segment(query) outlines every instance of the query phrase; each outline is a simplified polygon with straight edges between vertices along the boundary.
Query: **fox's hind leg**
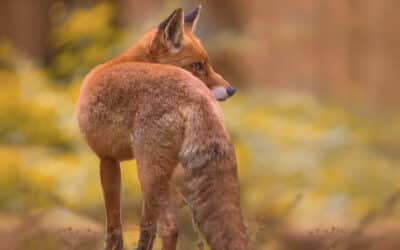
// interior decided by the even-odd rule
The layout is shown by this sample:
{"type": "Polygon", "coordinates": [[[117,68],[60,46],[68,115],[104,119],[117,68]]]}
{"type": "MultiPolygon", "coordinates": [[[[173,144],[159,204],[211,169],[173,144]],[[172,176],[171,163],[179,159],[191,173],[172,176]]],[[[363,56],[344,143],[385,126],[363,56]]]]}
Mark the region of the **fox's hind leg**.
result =
{"type": "Polygon", "coordinates": [[[140,225],[141,229],[138,250],[151,250],[156,233],[157,223],[162,212],[170,209],[169,195],[170,191],[170,181],[172,174],[178,163],[178,156],[182,142],[183,132],[182,119],[178,114],[155,112],[155,109],[148,109],[152,112],[140,114],[136,117],[135,126],[142,129],[135,129],[132,138],[134,154],[136,158],[138,173],[143,195],[143,206],[140,225]]]}
{"type": "Polygon", "coordinates": [[[170,214],[166,212],[169,208],[169,179],[170,175],[165,171],[168,167],[164,165],[157,164],[157,165],[149,163],[151,162],[141,161],[139,156],[137,159],[138,173],[143,195],[143,204],[140,225],[140,236],[137,250],[151,250],[156,235],[157,227],[157,223],[161,215],[161,217],[163,222],[168,221],[172,226],[170,214]]]}
{"type": "Polygon", "coordinates": [[[160,235],[162,239],[162,250],[176,250],[177,243],[179,231],[177,226],[176,217],[176,213],[179,209],[183,207],[187,201],[184,197],[185,197],[187,191],[185,186],[184,179],[184,170],[182,165],[178,164],[175,168],[170,181],[169,207],[161,212],[159,222],[160,230],[159,228],[160,235]]]}
{"type": "Polygon", "coordinates": [[[171,207],[171,203],[167,208],[161,211],[159,223],[160,227],[159,232],[160,230],[160,235],[162,239],[162,250],[176,250],[177,241],[178,235],[178,230],[174,208],[171,207]]]}
{"type": "Polygon", "coordinates": [[[106,211],[107,225],[107,235],[105,243],[105,250],[123,250],[123,244],[122,229],[120,211],[120,202],[121,182],[121,178],[120,167],[119,162],[111,158],[102,158],[100,164],[100,171],[101,183],[103,191],[104,198],[106,211]]]}

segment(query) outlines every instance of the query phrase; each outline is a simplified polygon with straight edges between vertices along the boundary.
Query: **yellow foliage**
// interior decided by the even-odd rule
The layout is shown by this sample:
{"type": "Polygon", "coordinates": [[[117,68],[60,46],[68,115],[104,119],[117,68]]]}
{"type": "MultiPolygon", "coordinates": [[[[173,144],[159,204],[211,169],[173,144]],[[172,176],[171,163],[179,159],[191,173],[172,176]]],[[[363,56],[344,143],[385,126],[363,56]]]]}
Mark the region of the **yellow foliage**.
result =
{"type": "MultiPolygon", "coordinates": [[[[222,104],[227,125],[235,145],[242,188],[242,202],[246,212],[254,216],[281,216],[298,194],[303,194],[296,217],[310,218],[311,210],[313,216],[327,217],[327,211],[341,211],[345,214],[359,215],[378,205],[389,194],[397,190],[400,177],[400,115],[371,113],[367,115],[334,103],[326,103],[313,96],[295,93],[262,96],[258,93],[243,91],[222,104]]],[[[58,203],[78,210],[102,212],[103,207],[98,172],[98,160],[81,139],[74,116],[76,99],[85,73],[94,65],[102,62],[108,57],[118,52],[119,46],[127,41],[122,32],[112,26],[113,8],[109,2],[102,2],[86,9],[73,10],[64,22],[58,24],[52,32],[51,44],[58,53],[47,68],[40,68],[24,59],[18,58],[8,43],[0,41],[0,56],[8,67],[0,68],[0,141],[0,209],[18,210],[58,203]]],[[[141,194],[134,163],[122,163],[124,203],[131,207],[140,208],[141,194]]]]}
{"type": "Polygon", "coordinates": [[[107,2],[103,2],[94,6],[93,8],[81,9],[76,10],[69,16],[67,20],[62,23],[53,30],[52,39],[53,42],[56,47],[59,47],[76,42],[80,40],[84,37],[90,37],[94,39],[100,39],[107,38],[113,31],[112,27],[109,25],[112,19],[114,14],[113,7],[114,6],[107,2]]]}

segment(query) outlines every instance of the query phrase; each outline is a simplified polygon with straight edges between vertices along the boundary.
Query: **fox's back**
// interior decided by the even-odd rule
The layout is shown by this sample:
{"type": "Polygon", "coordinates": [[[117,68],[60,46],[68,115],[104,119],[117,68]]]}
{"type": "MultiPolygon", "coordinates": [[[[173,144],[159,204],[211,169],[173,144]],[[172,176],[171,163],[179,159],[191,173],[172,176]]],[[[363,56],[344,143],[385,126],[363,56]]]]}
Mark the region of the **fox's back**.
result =
{"type": "Polygon", "coordinates": [[[100,156],[111,156],[121,160],[133,158],[131,146],[132,145],[131,136],[134,128],[135,120],[138,115],[145,114],[150,121],[158,118],[165,113],[173,113],[172,121],[181,121],[180,113],[193,105],[210,105],[211,109],[217,116],[222,116],[214,97],[203,83],[188,72],[177,67],[165,65],[133,62],[108,63],[97,67],[88,74],[84,81],[78,102],[78,120],[81,131],[91,148],[100,156]]]}

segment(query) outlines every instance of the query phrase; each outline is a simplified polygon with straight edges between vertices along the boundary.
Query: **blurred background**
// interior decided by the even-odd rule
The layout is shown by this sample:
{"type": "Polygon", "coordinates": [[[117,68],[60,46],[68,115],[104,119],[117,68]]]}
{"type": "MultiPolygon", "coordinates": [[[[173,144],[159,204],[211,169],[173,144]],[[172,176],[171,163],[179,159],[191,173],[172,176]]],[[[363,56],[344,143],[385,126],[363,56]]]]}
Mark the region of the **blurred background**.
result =
{"type": "MultiPolygon", "coordinates": [[[[178,6],[188,11],[201,2],[204,9],[196,32],[208,51],[217,71],[239,89],[235,96],[222,104],[227,126],[233,138],[238,158],[242,192],[242,206],[253,248],[258,250],[327,249],[353,249],[400,250],[400,108],[399,90],[400,69],[400,0],[296,0],[220,0],[216,1],[136,0],[97,1],[91,0],[1,0],[0,7],[0,243],[5,250],[24,249],[101,249],[105,222],[98,170],[98,160],[81,139],[74,116],[75,104],[83,77],[92,67],[117,55],[129,47],[146,30],[157,25],[178,6]]],[[[123,163],[123,214],[126,249],[134,249],[138,236],[138,222],[141,206],[141,195],[134,162],[123,163]]],[[[181,234],[179,250],[197,249],[198,238],[191,223],[190,212],[186,207],[179,217],[181,234]]],[[[160,249],[158,241],[154,249],[160,249]]]]}

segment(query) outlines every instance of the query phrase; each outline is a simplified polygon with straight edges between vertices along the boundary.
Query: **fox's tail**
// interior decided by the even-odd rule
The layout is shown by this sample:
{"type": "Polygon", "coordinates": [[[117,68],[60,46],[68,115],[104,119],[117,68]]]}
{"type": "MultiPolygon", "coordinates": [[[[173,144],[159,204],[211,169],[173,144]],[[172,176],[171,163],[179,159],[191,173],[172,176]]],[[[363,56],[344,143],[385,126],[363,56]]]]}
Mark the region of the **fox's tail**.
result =
{"type": "Polygon", "coordinates": [[[186,118],[185,137],[180,154],[180,162],[183,166],[185,170],[185,179],[189,194],[187,198],[193,210],[194,219],[205,237],[212,250],[248,250],[248,239],[242,217],[240,207],[240,195],[235,153],[232,145],[221,120],[204,107],[200,107],[195,111],[188,112],[186,118]]]}

